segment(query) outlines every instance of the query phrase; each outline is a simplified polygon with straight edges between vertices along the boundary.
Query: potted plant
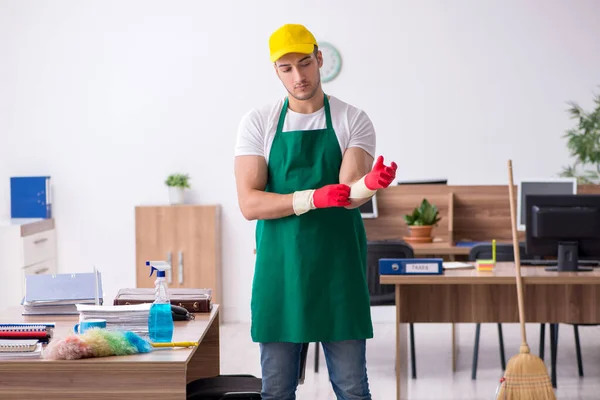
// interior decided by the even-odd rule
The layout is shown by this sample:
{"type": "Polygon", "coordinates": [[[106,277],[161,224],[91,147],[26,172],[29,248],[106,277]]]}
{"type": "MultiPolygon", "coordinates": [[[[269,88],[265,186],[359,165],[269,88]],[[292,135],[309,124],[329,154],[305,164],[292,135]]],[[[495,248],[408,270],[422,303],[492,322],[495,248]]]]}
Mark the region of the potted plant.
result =
{"type": "Polygon", "coordinates": [[[569,102],[570,107],[569,111],[571,118],[577,120],[576,126],[568,130],[564,136],[568,140],[567,145],[571,156],[575,158],[574,163],[564,168],[560,175],[564,177],[575,177],[580,184],[600,184],[600,95],[596,95],[594,99],[595,109],[590,112],[585,112],[576,102],[569,102]]]}
{"type": "Polygon", "coordinates": [[[405,221],[409,227],[410,235],[404,238],[407,242],[422,243],[432,242],[433,239],[432,234],[432,228],[438,223],[441,218],[439,216],[439,212],[436,206],[431,204],[427,199],[423,199],[419,207],[415,208],[412,213],[404,216],[405,221]]]}
{"type": "Polygon", "coordinates": [[[175,205],[184,203],[184,190],[190,188],[189,180],[189,176],[186,174],[180,174],[178,173],[169,175],[165,182],[169,189],[169,200],[170,204],[175,205]]]}

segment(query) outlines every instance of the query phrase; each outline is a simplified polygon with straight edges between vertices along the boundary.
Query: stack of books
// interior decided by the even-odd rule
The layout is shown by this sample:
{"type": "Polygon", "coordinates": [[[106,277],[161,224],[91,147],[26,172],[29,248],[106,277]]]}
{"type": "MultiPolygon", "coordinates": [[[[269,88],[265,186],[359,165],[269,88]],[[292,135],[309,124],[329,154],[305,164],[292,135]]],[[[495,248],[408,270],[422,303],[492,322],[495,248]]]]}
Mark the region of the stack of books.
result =
{"type": "Polygon", "coordinates": [[[26,275],[25,286],[25,296],[23,300],[23,315],[78,315],[76,304],[102,304],[103,299],[102,292],[102,285],[100,273],[98,271],[90,273],[56,274],[26,275]]]}
{"type": "Polygon", "coordinates": [[[143,337],[148,336],[148,321],[150,308],[153,303],[140,303],[142,304],[130,305],[102,306],[78,304],[77,309],[80,315],[79,320],[81,321],[89,319],[102,319],[106,320],[106,329],[114,331],[131,331],[143,337]]]}
{"type": "Polygon", "coordinates": [[[32,340],[36,340],[42,343],[48,343],[52,336],[55,326],[55,322],[50,322],[46,323],[42,322],[37,322],[33,323],[0,323],[0,341],[7,341],[32,340]]]}

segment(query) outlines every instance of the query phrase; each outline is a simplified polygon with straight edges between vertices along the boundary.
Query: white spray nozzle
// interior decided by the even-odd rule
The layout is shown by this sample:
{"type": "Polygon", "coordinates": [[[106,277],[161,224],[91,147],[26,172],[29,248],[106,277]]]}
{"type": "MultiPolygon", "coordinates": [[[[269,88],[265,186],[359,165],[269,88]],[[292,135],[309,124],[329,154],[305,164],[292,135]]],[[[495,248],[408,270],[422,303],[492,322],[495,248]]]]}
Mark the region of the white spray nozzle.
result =
{"type": "Polygon", "coordinates": [[[169,263],[164,261],[146,261],[146,266],[150,266],[151,268],[150,277],[154,273],[152,272],[157,271],[157,277],[165,277],[165,271],[171,269],[171,267],[169,263]]]}

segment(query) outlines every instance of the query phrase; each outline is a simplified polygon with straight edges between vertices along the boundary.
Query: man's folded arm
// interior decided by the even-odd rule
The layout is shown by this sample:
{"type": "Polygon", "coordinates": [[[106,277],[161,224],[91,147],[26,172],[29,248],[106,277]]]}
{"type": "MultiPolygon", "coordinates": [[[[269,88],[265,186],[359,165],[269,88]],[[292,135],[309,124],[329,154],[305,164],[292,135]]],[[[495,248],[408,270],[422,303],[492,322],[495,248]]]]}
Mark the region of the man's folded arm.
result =
{"type": "Polygon", "coordinates": [[[294,214],[293,201],[293,193],[287,194],[280,194],[265,192],[267,180],[267,165],[263,156],[246,155],[235,157],[234,171],[235,175],[239,207],[243,215],[247,220],[268,219],[273,219],[282,218],[294,214]]]}

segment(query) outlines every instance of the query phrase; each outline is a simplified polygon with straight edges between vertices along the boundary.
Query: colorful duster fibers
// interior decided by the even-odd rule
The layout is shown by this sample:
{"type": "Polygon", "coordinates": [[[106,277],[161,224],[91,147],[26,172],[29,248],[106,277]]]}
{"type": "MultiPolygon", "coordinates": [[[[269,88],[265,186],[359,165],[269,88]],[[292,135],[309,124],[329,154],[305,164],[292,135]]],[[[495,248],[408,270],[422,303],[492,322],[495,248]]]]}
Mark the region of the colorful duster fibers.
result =
{"type": "Polygon", "coordinates": [[[53,360],[71,360],[84,358],[126,355],[141,353],[146,353],[152,351],[151,344],[133,332],[127,331],[123,332],[117,331],[109,331],[105,329],[97,328],[93,328],[80,335],[72,334],[63,339],[59,339],[51,340],[49,344],[43,353],[43,358],[53,360]]]}

